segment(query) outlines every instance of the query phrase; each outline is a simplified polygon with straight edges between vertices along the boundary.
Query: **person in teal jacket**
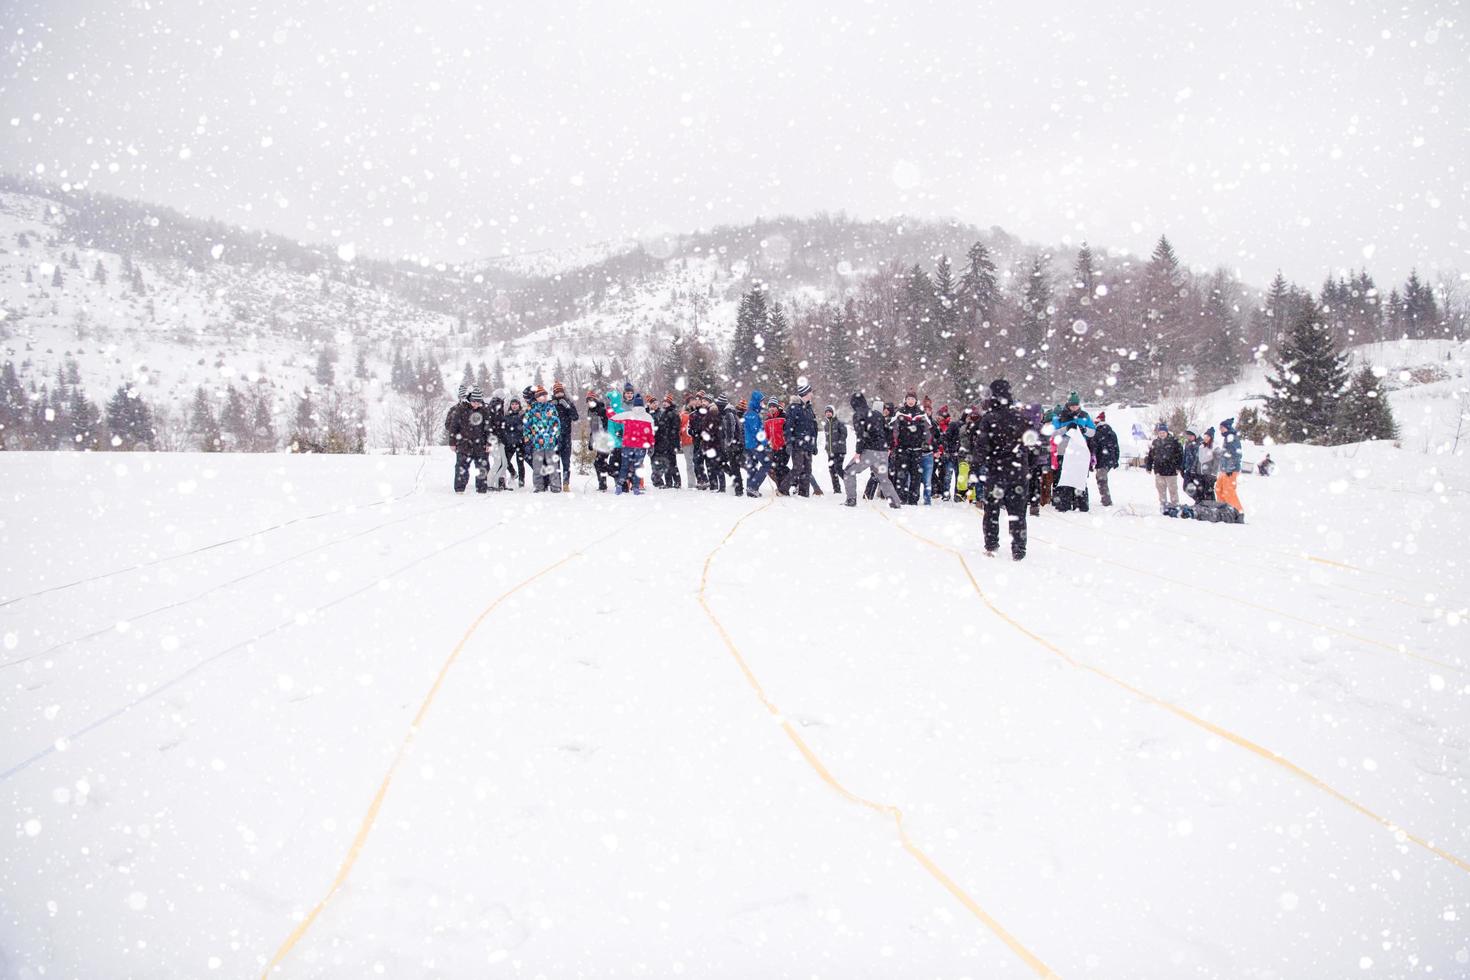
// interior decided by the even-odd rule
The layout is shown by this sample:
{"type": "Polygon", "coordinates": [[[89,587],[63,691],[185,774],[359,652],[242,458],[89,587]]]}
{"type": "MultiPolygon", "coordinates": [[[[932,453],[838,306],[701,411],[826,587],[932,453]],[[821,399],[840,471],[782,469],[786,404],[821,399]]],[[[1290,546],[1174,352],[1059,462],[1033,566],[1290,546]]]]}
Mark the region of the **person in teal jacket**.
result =
{"type": "Polygon", "coordinates": [[[771,450],[768,443],[762,411],[763,393],[753,389],[748,402],[748,406],[743,418],[743,432],[746,455],[746,467],[748,474],[745,493],[747,497],[760,497],[759,486],[769,472],[772,461],[771,450]]]}
{"type": "Polygon", "coordinates": [[[615,415],[624,411],[624,403],[622,393],[616,390],[608,390],[606,394],[607,416],[608,420],[606,430],[611,440],[612,448],[608,455],[608,466],[610,474],[616,475],[621,471],[623,423],[612,421],[615,415]]]}

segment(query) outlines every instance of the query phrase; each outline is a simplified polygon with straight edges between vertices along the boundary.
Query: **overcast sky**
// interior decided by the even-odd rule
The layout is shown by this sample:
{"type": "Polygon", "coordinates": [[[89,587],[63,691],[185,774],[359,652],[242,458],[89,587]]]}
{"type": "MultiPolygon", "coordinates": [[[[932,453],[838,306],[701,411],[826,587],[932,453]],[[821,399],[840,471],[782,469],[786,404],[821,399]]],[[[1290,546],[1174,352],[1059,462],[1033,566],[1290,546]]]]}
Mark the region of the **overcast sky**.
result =
{"type": "Polygon", "coordinates": [[[826,209],[863,217],[950,215],[1042,243],[1089,241],[1143,252],[1165,231],[1190,265],[1225,264],[1260,285],[1278,268],[1315,288],[1328,270],[1365,264],[1384,282],[1410,269],[1470,268],[1470,89],[1465,5],[1458,3],[1113,3],[725,2],[451,3],[440,0],[99,0],[0,0],[0,32],[6,38],[0,168],[177,206],[187,212],[320,241],[350,241],[371,254],[457,260],[826,209]]]}

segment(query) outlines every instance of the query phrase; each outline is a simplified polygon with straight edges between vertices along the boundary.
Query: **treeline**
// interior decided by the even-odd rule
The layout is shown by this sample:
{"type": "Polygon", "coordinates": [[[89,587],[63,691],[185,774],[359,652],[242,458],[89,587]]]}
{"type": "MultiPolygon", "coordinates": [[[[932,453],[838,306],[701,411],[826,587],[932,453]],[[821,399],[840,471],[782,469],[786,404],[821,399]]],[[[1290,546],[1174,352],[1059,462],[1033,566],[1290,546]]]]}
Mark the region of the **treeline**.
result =
{"type": "Polygon", "coordinates": [[[1309,308],[1321,316],[1323,329],[1337,347],[1395,338],[1462,337],[1466,331],[1466,311],[1449,278],[1432,287],[1414,273],[1384,296],[1367,270],[1327,281],[1318,296],[1278,275],[1266,293],[1256,295],[1223,269],[1201,276],[1185,268],[1166,237],[1161,237],[1148,259],[1102,256],[1085,244],[1066,259],[1036,251],[1002,270],[984,241],[971,245],[958,268],[943,254],[931,266],[891,264],[844,287],[842,301],[787,306],[766,283],[757,282],[742,295],[732,342],[725,352],[714,351],[697,337],[677,336],[650,368],[656,389],[684,376],[689,386],[740,393],[757,386],[779,396],[794,390],[798,376],[808,375],[824,398],[834,401],[859,388],[892,400],[910,389],[961,405],[976,402],[991,377],[1006,376],[1028,400],[1049,404],[1073,389],[1097,400],[1148,403],[1206,392],[1234,382],[1245,364],[1276,361],[1290,326],[1309,308]]]}

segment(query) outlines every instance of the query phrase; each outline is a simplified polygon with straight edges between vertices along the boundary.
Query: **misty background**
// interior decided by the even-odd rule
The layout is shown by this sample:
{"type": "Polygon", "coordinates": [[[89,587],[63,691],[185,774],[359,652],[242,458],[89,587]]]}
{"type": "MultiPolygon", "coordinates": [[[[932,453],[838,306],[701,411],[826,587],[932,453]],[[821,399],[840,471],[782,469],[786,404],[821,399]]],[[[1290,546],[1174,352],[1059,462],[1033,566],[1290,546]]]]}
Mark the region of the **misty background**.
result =
{"type": "Polygon", "coordinates": [[[351,242],[366,254],[459,261],[828,210],[860,217],[951,217],[1048,243],[1092,243],[1146,254],[1162,231],[1193,266],[1225,265],[1260,287],[1279,269],[1303,282],[1367,263],[1382,280],[1466,266],[1467,50],[1462,3],[1425,3],[1397,9],[1362,3],[1187,5],[845,3],[840,5],[653,3],[509,4],[427,3],[90,3],[77,0],[10,0],[0,10],[6,46],[0,170],[174,206],[188,213],[321,242],[351,242]]]}

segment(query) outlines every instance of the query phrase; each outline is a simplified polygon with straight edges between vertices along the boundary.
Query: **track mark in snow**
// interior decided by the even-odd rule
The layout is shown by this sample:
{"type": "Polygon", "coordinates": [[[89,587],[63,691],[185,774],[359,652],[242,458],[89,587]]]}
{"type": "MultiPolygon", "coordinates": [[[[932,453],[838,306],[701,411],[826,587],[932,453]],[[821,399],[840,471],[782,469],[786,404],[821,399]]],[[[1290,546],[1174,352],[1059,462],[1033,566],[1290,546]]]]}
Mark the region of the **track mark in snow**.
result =
{"type": "Polygon", "coordinates": [[[1198,716],[1184,708],[1135,686],[1100,668],[1076,659],[1056,645],[1028,628],[999,608],[979,584],[963,553],[958,549],[933,540],[892,519],[879,508],[873,507],[880,517],[904,533],[925,544],[951,554],[958,560],[976,594],[991,611],[1013,628],[1073,667],[1093,674],[1147,702],[1163,709],[1199,728],[1230,742],[1287,771],[1389,830],[1397,840],[1410,842],[1470,874],[1470,862],[1437,846],[1433,842],[1409,833],[1402,827],[1369,809],[1287,758],[1243,736],[1198,716]]]}
{"type": "MultiPolygon", "coordinates": [[[[525,578],[496,597],[475,617],[444,661],[403,737],[338,870],[327,892],[286,938],[267,964],[262,974],[262,980],[269,977],[294,948],[345,883],[363,850],[399,767],[419,731],[449,672],[470,640],[484,622],[495,610],[522,590],[577,558],[585,555],[586,551],[632,527],[653,514],[646,510],[643,515],[599,537],[525,578]]],[[[458,546],[463,541],[456,541],[439,550],[458,546]]]]}
{"type": "Polygon", "coordinates": [[[745,521],[774,505],[774,499],[739,518],[705,559],[697,598],[700,605],[756,695],[813,771],[836,792],[849,801],[893,819],[902,846],[926,871],[1041,978],[1054,978],[1058,975],[1052,970],[986,911],[929,857],[909,836],[902,811],[896,806],[867,799],[853,792],[836,779],[820,758],[766,693],[721,621],[711,608],[708,599],[708,580],[714,557],[733,537],[745,521]]]}

